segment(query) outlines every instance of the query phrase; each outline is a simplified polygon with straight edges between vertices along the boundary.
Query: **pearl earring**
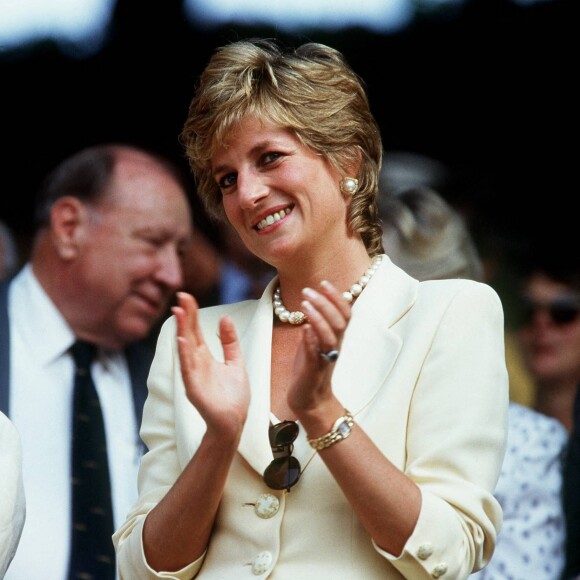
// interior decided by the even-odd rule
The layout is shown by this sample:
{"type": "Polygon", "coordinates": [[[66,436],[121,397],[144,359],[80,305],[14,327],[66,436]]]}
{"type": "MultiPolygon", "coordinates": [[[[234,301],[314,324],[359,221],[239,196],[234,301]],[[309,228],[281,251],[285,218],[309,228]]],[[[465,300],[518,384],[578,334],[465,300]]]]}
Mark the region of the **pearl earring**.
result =
{"type": "Polygon", "coordinates": [[[340,188],[341,192],[345,195],[352,195],[357,192],[358,186],[358,179],[351,177],[343,177],[340,182],[340,188]]]}

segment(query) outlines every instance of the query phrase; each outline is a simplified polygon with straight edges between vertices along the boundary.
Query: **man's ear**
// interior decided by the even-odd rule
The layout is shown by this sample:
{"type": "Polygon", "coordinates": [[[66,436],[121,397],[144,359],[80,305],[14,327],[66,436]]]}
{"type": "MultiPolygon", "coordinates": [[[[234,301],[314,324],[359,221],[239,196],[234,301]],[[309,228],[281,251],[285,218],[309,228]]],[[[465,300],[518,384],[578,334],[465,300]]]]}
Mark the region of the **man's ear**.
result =
{"type": "Polygon", "coordinates": [[[88,222],[88,213],[84,204],[77,198],[70,196],[64,196],[56,201],[51,208],[50,223],[51,238],[59,256],[65,260],[71,260],[77,256],[79,249],[79,244],[83,237],[83,233],[87,226],[88,222]]]}

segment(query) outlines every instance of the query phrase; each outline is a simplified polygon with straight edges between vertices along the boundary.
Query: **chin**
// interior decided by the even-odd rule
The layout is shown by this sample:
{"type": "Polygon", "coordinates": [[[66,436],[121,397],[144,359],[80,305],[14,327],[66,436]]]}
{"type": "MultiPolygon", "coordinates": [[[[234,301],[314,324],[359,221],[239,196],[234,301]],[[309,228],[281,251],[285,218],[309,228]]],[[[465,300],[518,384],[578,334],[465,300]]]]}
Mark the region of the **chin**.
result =
{"type": "Polygon", "coordinates": [[[560,367],[551,363],[549,364],[544,364],[541,363],[533,365],[533,373],[539,380],[544,381],[550,381],[559,379],[559,376],[561,373],[560,367]]]}
{"type": "Polygon", "coordinates": [[[127,346],[131,343],[147,338],[153,329],[153,325],[150,320],[146,322],[138,319],[131,324],[124,324],[118,331],[117,335],[122,342],[123,346],[127,346]]]}

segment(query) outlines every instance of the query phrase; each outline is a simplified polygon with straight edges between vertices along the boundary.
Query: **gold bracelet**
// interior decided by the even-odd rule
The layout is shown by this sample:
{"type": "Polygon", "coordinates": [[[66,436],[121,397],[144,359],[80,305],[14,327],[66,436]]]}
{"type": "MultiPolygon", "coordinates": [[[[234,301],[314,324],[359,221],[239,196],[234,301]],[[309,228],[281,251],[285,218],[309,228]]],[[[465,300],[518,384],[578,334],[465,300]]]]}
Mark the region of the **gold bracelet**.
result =
{"type": "Polygon", "coordinates": [[[351,433],[354,422],[353,416],[349,411],[345,409],[345,415],[338,418],[333,425],[331,431],[320,437],[312,439],[308,439],[309,444],[316,450],[322,450],[348,437],[351,433]]]}

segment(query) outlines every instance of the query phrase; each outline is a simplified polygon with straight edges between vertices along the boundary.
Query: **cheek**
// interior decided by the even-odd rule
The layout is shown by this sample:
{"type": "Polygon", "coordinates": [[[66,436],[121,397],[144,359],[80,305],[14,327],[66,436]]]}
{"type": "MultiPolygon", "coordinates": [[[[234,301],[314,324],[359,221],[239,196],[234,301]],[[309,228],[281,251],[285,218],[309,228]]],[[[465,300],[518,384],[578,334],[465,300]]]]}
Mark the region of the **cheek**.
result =
{"type": "Polygon", "coordinates": [[[236,215],[239,213],[239,205],[233,195],[227,195],[222,197],[222,206],[224,210],[225,215],[228,221],[233,225],[236,219],[236,215]]]}
{"type": "Polygon", "coordinates": [[[233,196],[224,196],[223,206],[226,219],[237,233],[243,238],[244,234],[244,218],[243,213],[239,207],[239,205],[233,196]]]}
{"type": "Polygon", "coordinates": [[[113,256],[109,256],[101,262],[100,267],[96,269],[95,275],[111,287],[111,293],[117,294],[121,294],[142,280],[149,277],[156,269],[159,261],[156,255],[151,254],[124,248],[123,250],[119,249],[113,256]]]}
{"type": "Polygon", "coordinates": [[[565,349],[574,357],[578,360],[580,366],[580,325],[576,324],[573,328],[570,328],[568,334],[562,337],[562,344],[565,349]]]}

